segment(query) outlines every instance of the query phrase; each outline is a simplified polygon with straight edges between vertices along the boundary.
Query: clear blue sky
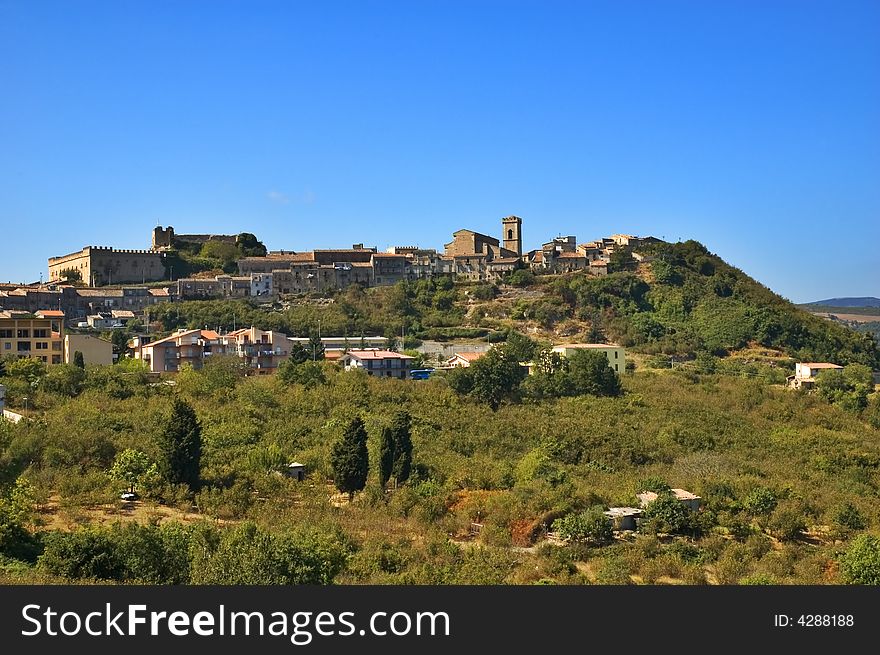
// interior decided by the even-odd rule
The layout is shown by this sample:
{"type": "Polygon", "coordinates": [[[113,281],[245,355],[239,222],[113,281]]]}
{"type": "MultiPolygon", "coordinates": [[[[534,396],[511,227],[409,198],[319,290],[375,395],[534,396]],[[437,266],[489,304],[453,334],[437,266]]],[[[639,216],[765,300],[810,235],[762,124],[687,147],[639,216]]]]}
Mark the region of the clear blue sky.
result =
{"type": "Polygon", "coordinates": [[[581,242],[619,231],[696,240],[797,303],[835,295],[880,295],[880,1],[551,1],[173,2],[157,0],[116,2],[0,0],[0,281],[46,278],[46,259],[91,244],[146,248],[157,221],[183,232],[254,232],[271,249],[407,244],[440,248],[459,227],[500,235],[500,217],[513,213],[524,218],[524,246],[530,249],[558,234],[575,234],[581,242]]]}

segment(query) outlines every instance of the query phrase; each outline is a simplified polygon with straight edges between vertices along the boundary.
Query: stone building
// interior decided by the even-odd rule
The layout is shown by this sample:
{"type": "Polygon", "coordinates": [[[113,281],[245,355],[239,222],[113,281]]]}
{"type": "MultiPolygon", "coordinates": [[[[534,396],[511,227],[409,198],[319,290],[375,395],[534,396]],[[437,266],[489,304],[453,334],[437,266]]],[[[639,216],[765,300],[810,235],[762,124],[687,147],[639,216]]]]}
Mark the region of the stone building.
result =
{"type": "Polygon", "coordinates": [[[86,246],[81,251],[61,256],[49,258],[48,262],[50,281],[60,281],[68,279],[68,271],[77,271],[83,282],[90,286],[102,286],[111,284],[140,283],[159,281],[167,278],[164,263],[164,253],[147,250],[118,250],[110,247],[86,246]]]}

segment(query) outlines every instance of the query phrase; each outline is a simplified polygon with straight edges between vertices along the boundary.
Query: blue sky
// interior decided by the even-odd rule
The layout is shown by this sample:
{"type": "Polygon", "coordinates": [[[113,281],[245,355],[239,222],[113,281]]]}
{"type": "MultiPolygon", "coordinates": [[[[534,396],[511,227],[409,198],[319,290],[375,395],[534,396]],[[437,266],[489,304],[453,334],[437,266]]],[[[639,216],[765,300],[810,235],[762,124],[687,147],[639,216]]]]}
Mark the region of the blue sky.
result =
{"type": "Polygon", "coordinates": [[[880,1],[557,1],[243,2],[57,2],[0,0],[0,281],[46,278],[46,259],[90,244],[148,248],[151,228],[160,222],[181,232],[256,233],[270,249],[409,244],[440,248],[462,226],[499,236],[502,215],[523,216],[524,245],[529,249],[559,234],[575,234],[581,242],[619,231],[698,241],[796,303],[836,295],[880,295],[880,1]]]}

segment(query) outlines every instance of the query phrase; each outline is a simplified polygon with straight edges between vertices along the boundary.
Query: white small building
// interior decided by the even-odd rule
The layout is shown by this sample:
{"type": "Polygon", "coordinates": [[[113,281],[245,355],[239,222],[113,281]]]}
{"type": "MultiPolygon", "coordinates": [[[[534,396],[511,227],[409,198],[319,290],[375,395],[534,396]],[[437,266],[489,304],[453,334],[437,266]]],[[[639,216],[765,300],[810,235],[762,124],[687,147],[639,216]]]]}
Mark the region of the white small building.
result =
{"type": "Polygon", "coordinates": [[[285,472],[285,476],[296,479],[298,481],[302,481],[305,475],[304,468],[305,468],[303,464],[296,462],[291,462],[287,467],[285,472]]]}
{"type": "Polygon", "coordinates": [[[254,297],[260,297],[267,298],[274,295],[273,282],[273,273],[251,273],[250,278],[250,295],[254,297]]]}
{"type": "Polygon", "coordinates": [[[832,363],[822,362],[808,362],[806,363],[796,363],[795,368],[795,375],[787,377],[788,386],[798,389],[803,388],[812,388],[819,374],[828,370],[840,370],[844,367],[832,363]]]}
{"type": "Polygon", "coordinates": [[[412,366],[413,357],[396,352],[378,349],[366,349],[364,350],[351,350],[344,353],[339,360],[345,370],[364,369],[370,376],[408,379],[412,366]]]}
{"type": "Polygon", "coordinates": [[[643,515],[643,510],[639,508],[627,507],[611,507],[602,513],[612,521],[614,530],[623,531],[627,530],[632,531],[636,530],[637,524],[637,520],[643,515]]]}

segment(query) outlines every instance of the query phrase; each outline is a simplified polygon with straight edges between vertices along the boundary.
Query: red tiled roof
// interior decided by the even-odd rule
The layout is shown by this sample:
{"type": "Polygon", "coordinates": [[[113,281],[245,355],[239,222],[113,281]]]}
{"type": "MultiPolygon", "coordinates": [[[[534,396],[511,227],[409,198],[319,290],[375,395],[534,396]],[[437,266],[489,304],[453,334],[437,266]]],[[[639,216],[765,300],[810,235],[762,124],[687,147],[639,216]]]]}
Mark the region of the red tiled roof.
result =
{"type": "Polygon", "coordinates": [[[59,310],[38,310],[35,314],[44,317],[58,317],[60,318],[65,316],[64,312],[59,310]]]}
{"type": "Polygon", "coordinates": [[[455,353],[451,359],[455,359],[457,357],[469,362],[473,362],[482,357],[486,353],[482,352],[463,352],[459,353],[455,353]]]}

